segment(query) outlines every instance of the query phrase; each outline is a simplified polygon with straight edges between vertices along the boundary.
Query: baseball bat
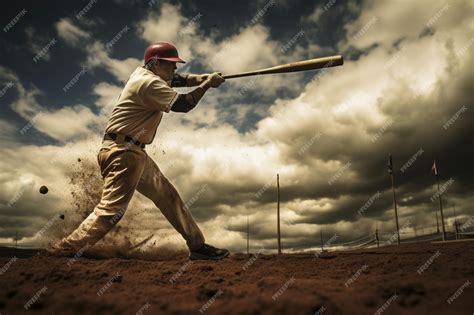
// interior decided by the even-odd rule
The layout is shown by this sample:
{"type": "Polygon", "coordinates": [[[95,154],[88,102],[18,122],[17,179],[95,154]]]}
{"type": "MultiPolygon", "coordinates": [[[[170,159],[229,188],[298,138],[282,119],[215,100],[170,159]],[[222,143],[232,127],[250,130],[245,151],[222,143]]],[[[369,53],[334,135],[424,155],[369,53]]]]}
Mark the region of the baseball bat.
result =
{"type": "Polygon", "coordinates": [[[228,79],[258,75],[268,74],[285,73],[304,71],[311,70],[321,69],[343,65],[343,57],[340,55],[318,58],[290,63],[277,66],[254,71],[245,72],[228,75],[224,75],[223,78],[228,79]]]}

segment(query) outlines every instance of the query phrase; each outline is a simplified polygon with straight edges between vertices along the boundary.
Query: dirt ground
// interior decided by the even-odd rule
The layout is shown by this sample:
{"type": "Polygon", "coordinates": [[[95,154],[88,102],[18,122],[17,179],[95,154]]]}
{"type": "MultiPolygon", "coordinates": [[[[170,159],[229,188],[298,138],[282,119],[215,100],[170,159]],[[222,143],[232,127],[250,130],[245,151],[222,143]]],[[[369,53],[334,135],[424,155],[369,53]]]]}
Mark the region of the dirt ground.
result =
{"type": "Polygon", "coordinates": [[[35,255],[29,258],[12,259],[4,251],[0,260],[0,311],[2,315],[29,313],[40,314],[280,314],[474,314],[474,241],[465,241],[446,244],[415,244],[346,252],[326,253],[318,257],[313,254],[258,255],[251,258],[243,254],[234,254],[225,260],[214,262],[191,262],[184,257],[167,261],[149,261],[130,259],[59,258],[43,255],[35,255]]]}

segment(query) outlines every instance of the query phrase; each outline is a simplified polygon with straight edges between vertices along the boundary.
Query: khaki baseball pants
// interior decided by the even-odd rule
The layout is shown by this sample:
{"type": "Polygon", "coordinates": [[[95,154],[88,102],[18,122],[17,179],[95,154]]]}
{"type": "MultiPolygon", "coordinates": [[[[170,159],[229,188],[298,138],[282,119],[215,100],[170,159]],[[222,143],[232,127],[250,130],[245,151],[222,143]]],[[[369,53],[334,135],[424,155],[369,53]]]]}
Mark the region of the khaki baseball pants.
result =
{"type": "Polygon", "coordinates": [[[103,145],[98,154],[98,161],[104,181],[103,191],[100,201],[89,216],[82,222],[78,228],[60,242],[58,247],[70,250],[78,250],[87,246],[92,246],[109,232],[124,214],[135,190],[152,200],[175,229],[182,235],[191,251],[200,248],[204,243],[204,237],[191,214],[177,191],[143,149],[131,143],[119,143],[109,140],[104,140],[103,145]]]}

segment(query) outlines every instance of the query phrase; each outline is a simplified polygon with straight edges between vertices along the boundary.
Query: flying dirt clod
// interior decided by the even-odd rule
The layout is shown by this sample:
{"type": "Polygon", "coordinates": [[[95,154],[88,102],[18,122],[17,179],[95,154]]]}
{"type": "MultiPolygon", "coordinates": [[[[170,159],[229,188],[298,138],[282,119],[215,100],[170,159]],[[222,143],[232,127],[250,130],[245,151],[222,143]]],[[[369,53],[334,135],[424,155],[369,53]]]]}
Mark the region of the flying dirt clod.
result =
{"type": "Polygon", "coordinates": [[[48,188],[45,186],[41,186],[39,190],[40,193],[43,194],[47,194],[48,192],[48,188]]]}

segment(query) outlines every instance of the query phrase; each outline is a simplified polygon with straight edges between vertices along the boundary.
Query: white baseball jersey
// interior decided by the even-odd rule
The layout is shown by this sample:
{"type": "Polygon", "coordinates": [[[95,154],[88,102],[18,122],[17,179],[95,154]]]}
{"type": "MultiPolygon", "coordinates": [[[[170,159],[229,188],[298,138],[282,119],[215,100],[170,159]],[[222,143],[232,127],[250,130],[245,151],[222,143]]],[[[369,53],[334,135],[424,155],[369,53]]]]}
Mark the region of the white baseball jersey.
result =
{"type": "Polygon", "coordinates": [[[138,67],[131,75],[122,92],[114,108],[106,129],[106,133],[116,133],[129,136],[143,143],[148,144],[152,142],[162,118],[164,112],[169,112],[172,105],[178,95],[163,79],[153,73],[153,72],[142,67],[138,67]]]}

